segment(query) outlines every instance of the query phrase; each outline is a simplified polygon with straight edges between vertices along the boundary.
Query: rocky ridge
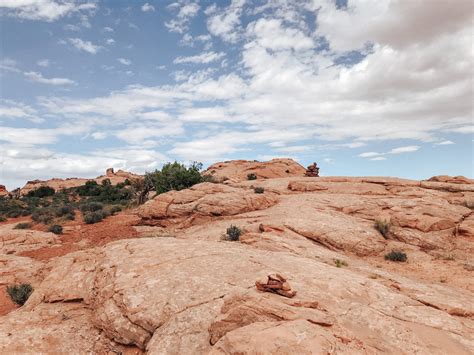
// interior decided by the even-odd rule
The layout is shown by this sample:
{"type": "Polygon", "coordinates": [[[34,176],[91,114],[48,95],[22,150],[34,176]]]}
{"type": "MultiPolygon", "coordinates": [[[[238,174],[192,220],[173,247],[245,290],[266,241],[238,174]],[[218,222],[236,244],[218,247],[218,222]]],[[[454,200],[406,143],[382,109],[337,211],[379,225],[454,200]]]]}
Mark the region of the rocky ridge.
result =
{"type": "Polygon", "coordinates": [[[114,186],[119,183],[123,183],[127,179],[131,180],[141,178],[141,176],[128,172],[121,170],[114,172],[114,168],[107,168],[106,174],[93,179],[79,178],[71,178],[63,179],[55,178],[48,180],[38,180],[28,181],[20,190],[20,195],[25,195],[29,192],[38,189],[39,187],[46,186],[50,187],[58,191],[69,188],[76,187],[84,185],[87,181],[91,180],[95,181],[100,184],[104,179],[109,179],[114,186]]]}

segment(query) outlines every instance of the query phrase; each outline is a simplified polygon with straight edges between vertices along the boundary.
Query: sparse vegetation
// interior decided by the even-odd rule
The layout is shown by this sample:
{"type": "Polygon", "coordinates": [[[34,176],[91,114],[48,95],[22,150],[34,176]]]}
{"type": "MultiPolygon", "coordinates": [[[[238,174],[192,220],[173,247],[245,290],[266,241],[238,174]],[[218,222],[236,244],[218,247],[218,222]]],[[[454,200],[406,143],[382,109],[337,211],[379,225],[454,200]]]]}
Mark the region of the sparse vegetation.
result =
{"type": "Polygon", "coordinates": [[[247,180],[255,180],[257,179],[257,175],[253,173],[249,173],[247,176],[247,180]]]}
{"type": "Polygon", "coordinates": [[[391,252],[385,255],[385,260],[388,260],[396,262],[406,262],[407,260],[407,256],[405,252],[392,250],[391,252]]]}
{"type": "Polygon", "coordinates": [[[86,224],[94,224],[99,222],[103,220],[104,216],[104,212],[102,211],[97,211],[95,212],[88,212],[83,215],[83,219],[86,224]]]}
{"type": "Polygon", "coordinates": [[[228,229],[227,227],[226,233],[224,237],[225,240],[230,241],[237,241],[239,240],[242,233],[242,231],[239,227],[231,225],[228,229]]]}
{"type": "Polygon", "coordinates": [[[382,219],[376,219],[374,225],[375,229],[377,229],[385,239],[388,239],[389,234],[391,226],[390,222],[382,219]]]}
{"type": "Polygon", "coordinates": [[[262,187],[255,187],[254,190],[255,193],[260,194],[264,193],[264,188],[262,187]]]}
{"type": "Polygon", "coordinates": [[[55,225],[50,226],[48,229],[48,231],[58,235],[63,233],[63,227],[60,225],[55,224],[55,225]]]}
{"type": "Polygon", "coordinates": [[[48,186],[42,186],[38,188],[27,193],[27,197],[33,197],[42,198],[50,196],[52,196],[55,194],[55,190],[52,188],[48,186]]]}
{"type": "Polygon", "coordinates": [[[104,205],[98,202],[89,202],[84,204],[80,206],[80,208],[83,213],[88,212],[95,212],[103,209],[104,205]]]}
{"type": "Polygon", "coordinates": [[[2,222],[6,221],[6,217],[5,217],[1,215],[0,216],[0,222],[2,222]]]}
{"type": "Polygon", "coordinates": [[[19,223],[13,228],[16,229],[29,229],[33,226],[32,225],[31,223],[23,222],[24,223],[19,223]]]}
{"type": "Polygon", "coordinates": [[[204,177],[201,175],[200,171],[202,168],[202,164],[195,162],[187,167],[183,164],[177,162],[165,164],[161,170],[156,170],[155,172],[147,173],[145,177],[145,183],[148,179],[152,184],[157,194],[164,193],[173,190],[180,190],[188,188],[194,185],[205,181],[204,177]]]}
{"type": "Polygon", "coordinates": [[[33,287],[29,284],[24,283],[24,284],[8,286],[7,288],[7,292],[8,294],[12,300],[14,302],[21,306],[22,305],[27,301],[33,291],[33,287]]]}
{"type": "Polygon", "coordinates": [[[346,261],[338,259],[335,259],[334,262],[335,262],[335,266],[339,268],[343,267],[344,266],[348,266],[348,263],[346,261]]]}

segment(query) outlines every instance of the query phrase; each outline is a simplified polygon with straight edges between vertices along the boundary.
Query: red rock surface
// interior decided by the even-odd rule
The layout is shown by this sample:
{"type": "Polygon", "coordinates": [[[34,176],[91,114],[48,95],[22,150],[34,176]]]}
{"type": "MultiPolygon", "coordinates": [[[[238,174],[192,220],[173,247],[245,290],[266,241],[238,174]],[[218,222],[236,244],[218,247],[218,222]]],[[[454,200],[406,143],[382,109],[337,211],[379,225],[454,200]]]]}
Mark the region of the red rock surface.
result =
{"type": "Polygon", "coordinates": [[[278,178],[283,177],[304,176],[306,169],[292,159],[274,159],[264,162],[241,160],[236,160],[216,163],[208,167],[208,169],[202,174],[206,175],[210,175],[219,181],[223,181],[228,180],[233,182],[238,181],[243,181],[247,180],[247,175],[252,173],[256,175],[258,179],[278,178]]]}
{"type": "MultiPolygon", "coordinates": [[[[236,171],[236,177],[224,184],[203,183],[190,189],[162,194],[136,210],[123,212],[95,225],[83,225],[80,220],[69,222],[61,236],[51,244],[35,247],[35,238],[21,242],[12,254],[0,254],[0,288],[12,283],[31,282],[36,289],[26,304],[18,309],[4,301],[3,313],[10,312],[0,318],[0,353],[47,352],[146,352],[152,354],[258,354],[369,353],[472,354],[474,350],[474,290],[473,277],[474,229],[472,205],[474,190],[473,181],[454,178],[423,181],[377,177],[328,177],[312,178],[301,175],[246,181],[247,170],[238,172],[239,161],[232,169],[229,162],[224,169],[236,171]],[[295,295],[291,298],[257,290],[254,282],[281,273],[295,295]],[[222,237],[230,225],[238,226],[243,232],[238,242],[223,241],[222,237]],[[397,263],[383,257],[392,250],[401,250],[408,255],[407,263],[397,263]],[[391,225],[386,237],[373,227],[377,219],[389,220],[391,225]],[[255,186],[265,188],[261,195],[254,192],[255,186]]],[[[0,224],[5,237],[11,229],[8,221],[0,224]]]]}
{"type": "Polygon", "coordinates": [[[9,193],[8,192],[6,189],[7,188],[3,185],[0,185],[0,197],[3,196],[8,196],[9,193]]]}

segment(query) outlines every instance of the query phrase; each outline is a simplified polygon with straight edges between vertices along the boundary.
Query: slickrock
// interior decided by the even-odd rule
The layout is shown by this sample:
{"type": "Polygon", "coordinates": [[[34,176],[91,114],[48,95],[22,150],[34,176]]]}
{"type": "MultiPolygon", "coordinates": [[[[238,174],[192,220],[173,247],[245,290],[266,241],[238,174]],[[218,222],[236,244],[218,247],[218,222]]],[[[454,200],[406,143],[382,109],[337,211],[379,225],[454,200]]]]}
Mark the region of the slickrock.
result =
{"type": "Polygon", "coordinates": [[[114,342],[137,345],[151,354],[174,353],[219,353],[245,351],[256,354],[259,349],[277,350],[280,343],[285,354],[296,348],[299,353],[311,353],[316,345],[320,351],[370,352],[444,353],[469,354],[474,350],[473,321],[464,299],[453,293],[449,296],[460,305],[460,317],[433,306],[438,301],[422,302],[349,269],[342,269],[314,260],[282,252],[277,255],[235,243],[182,240],[167,238],[145,238],[115,242],[95,251],[80,252],[70,257],[72,276],[65,278],[64,264],[58,260],[43,283],[39,285],[25,306],[3,318],[0,328],[0,352],[9,353],[25,349],[29,345],[40,351],[51,345],[59,352],[74,349],[99,352],[101,347],[114,342]],[[255,290],[254,278],[283,271],[298,294],[291,299],[255,290]],[[19,336],[19,329],[26,329],[31,337],[19,336]],[[48,339],[45,332],[54,332],[48,339]]]}
{"type": "Polygon", "coordinates": [[[4,185],[0,185],[0,197],[4,196],[8,196],[9,194],[4,185]]]}
{"type": "MultiPolygon", "coordinates": [[[[9,237],[10,244],[3,244],[0,250],[0,284],[31,282],[36,289],[25,305],[0,318],[0,353],[77,352],[105,353],[124,351],[123,346],[134,346],[149,354],[262,354],[323,354],[332,353],[365,354],[389,353],[474,354],[474,320],[472,270],[474,224],[472,207],[474,184],[468,179],[422,181],[377,177],[321,177],[313,180],[302,175],[246,181],[247,170],[236,172],[241,178],[222,184],[202,183],[189,189],[162,194],[138,208],[137,213],[146,227],[137,225],[136,232],[141,238],[115,241],[100,247],[78,251],[41,263],[15,255],[4,255],[49,245],[48,237],[9,237]],[[276,274],[283,275],[285,287],[298,292],[291,298],[257,290],[254,282],[276,274]],[[243,230],[239,241],[222,241],[221,236],[231,224],[243,230]],[[407,263],[395,263],[383,258],[392,249],[406,251],[407,263]],[[378,218],[391,222],[385,238],[373,225],[378,218]],[[254,193],[254,186],[264,187],[264,193],[254,193]]],[[[12,230],[12,225],[1,225],[1,237],[32,231],[12,230]]],[[[124,231],[118,226],[113,233],[124,231]]]]}
{"type": "Polygon", "coordinates": [[[208,169],[202,174],[206,175],[210,175],[219,181],[229,180],[234,182],[247,180],[247,174],[255,174],[258,179],[264,179],[286,177],[303,176],[307,170],[298,163],[291,159],[273,159],[269,161],[264,162],[241,160],[236,160],[216,163],[208,167],[208,169]]]}
{"type": "Polygon", "coordinates": [[[128,172],[121,170],[114,172],[113,168],[106,169],[106,174],[93,179],[79,178],[69,178],[65,179],[55,178],[48,180],[38,180],[28,181],[25,185],[20,191],[20,194],[24,196],[29,192],[37,189],[42,186],[47,186],[52,188],[57,191],[69,188],[76,187],[84,185],[87,181],[91,180],[95,181],[100,184],[104,179],[109,179],[114,186],[119,183],[123,183],[126,179],[130,180],[135,179],[141,179],[142,177],[138,175],[128,172]]]}
{"type": "Polygon", "coordinates": [[[42,247],[51,246],[61,243],[56,235],[52,233],[33,230],[15,229],[16,223],[8,224],[0,225],[0,254],[17,254],[21,252],[38,249],[42,247]]]}
{"type": "Polygon", "coordinates": [[[277,196],[271,193],[263,194],[256,194],[253,190],[227,186],[221,184],[203,183],[194,186],[189,189],[178,191],[171,191],[167,193],[161,194],[152,200],[146,203],[138,209],[138,214],[146,224],[155,224],[165,226],[186,221],[190,224],[193,220],[206,219],[218,216],[230,216],[252,211],[265,209],[277,203],[277,196]]]}

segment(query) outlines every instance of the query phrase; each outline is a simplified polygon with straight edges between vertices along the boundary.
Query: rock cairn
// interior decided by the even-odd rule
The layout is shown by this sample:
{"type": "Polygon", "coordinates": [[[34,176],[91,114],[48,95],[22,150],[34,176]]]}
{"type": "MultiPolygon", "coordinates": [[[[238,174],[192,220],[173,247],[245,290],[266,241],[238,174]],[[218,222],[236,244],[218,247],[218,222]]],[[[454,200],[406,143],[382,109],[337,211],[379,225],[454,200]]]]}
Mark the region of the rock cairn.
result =
{"type": "Polygon", "coordinates": [[[256,281],[256,286],[257,290],[264,292],[270,292],[274,293],[290,298],[294,297],[296,295],[296,291],[291,290],[291,286],[289,284],[283,276],[279,274],[269,274],[266,282],[256,281]]]}
{"type": "Polygon", "coordinates": [[[318,167],[316,162],[314,162],[314,163],[308,166],[305,173],[305,176],[310,177],[319,177],[319,167],[318,167]]]}

